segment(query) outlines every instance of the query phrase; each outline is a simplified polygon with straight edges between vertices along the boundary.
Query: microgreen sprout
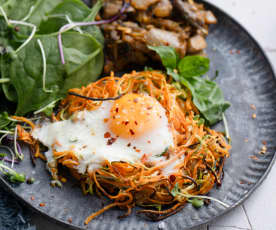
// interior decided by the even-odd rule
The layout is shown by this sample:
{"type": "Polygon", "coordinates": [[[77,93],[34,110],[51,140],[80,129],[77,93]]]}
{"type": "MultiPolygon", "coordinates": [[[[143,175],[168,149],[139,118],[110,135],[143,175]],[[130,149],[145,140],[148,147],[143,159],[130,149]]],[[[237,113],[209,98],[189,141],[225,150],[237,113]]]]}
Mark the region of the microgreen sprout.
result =
{"type": "Polygon", "coordinates": [[[46,66],[47,68],[46,58],[45,51],[42,43],[40,39],[37,39],[37,42],[40,48],[42,56],[43,64],[43,72],[42,76],[43,82],[43,91],[47,93],[50,93],[54,91],[46,89],[46,66]]]}
{"type": "Polygon", "coordinates": [[[5,130],[0,130],[0,134],[14,134],[14,132],[5,130]]]}
{"type": "Polygon", "coordinates": [[[36,32],[36,28],[37,29],[35,25],[33,24],[22,21],[13,20],[9,20],[3,8],[1,7],[0,6],[0,11],[2,14],[5,20],[8,25],[12,24],[19,25],[23,25],[29,27],[33,28],[32,29],[32,31],[30,35],[25,41],[15,52],[16,53],[17,53],[31,41],[34,36],[36,32]]]}
{"type": "Polygon", "coordinates": [[[6,83],[10,81],[10,79],[8,78],[4,78],[0,79],[0,85],[2,83],[6,83]]]}
{"type": "Polygon", "coordinates": [[[58,99],[53,101],[47,105],[38,110],[34,112],[35,115],[40,113],[43,112],[44,112],[49,109],[52,110],[55,106],[55,105],[60,99],[61,98],[58,99]]]}
{"type": "Polygon", "coordinates": [[[231,143],[231,138],[229,132],[228,123],[224,113],[223,112],[222,117],[223,122],[225,129],[225,135],[229,143],[231,143]]]}
{"type": "Polygon", "coordinates": [[[25,174],[21,173],[18,173],[14,170],[3,164],[4,163],[0,161],[0,172],[1,172],[8,177],[9,181],[13,183],[21,183],[25,182],[26,178],[25,174]]]}
{"type": "Polygon", "coordinates": [[[215,198],[208,196],[198,195],[194,195],[188,194],[181,192],[181,190],[178,185],[178,183],[176,183],[174,187],[171,191],[171,193],[174,197],[181,196],[179,197],[184,197],[188,199],[194,198],[203,199],[211,200],[216,202],[227,208],[231,207],[227,204],[215,198]]]}
{"type": "Polygon", "coordinates": [[[10,25],[10,23],[6,14],[3,8],[0,6],[0,11],[4,18],[7,24],[10,25]]]}
{"type": "MultiPolygon", "coordinates": [[[[67,14],[66,16],[65,14],[65,17],[69,24],[74,24],[74,23],[67,14]]],[[[81,34],[83,34],[83,31],[79,28],[81,27],[76,27],[75,30],[77,31],[81,34]]]]}
{"type": "Polygon", "coordinates": [[[21,160],[25,159],[24,158],[24,154],[20,151],[20,147],[18,146],[17,139],[17,127],[15,127],[14,136],[14,149],[16,157],[20,159],[21,160]]]}
{"type": "Polygon", "coordinates": [[[25,21],[28,20],[32,13],[35,7],[33,6],[32,5],[27,15],[22,19],[21,20],[21,21],[25,21]]]}

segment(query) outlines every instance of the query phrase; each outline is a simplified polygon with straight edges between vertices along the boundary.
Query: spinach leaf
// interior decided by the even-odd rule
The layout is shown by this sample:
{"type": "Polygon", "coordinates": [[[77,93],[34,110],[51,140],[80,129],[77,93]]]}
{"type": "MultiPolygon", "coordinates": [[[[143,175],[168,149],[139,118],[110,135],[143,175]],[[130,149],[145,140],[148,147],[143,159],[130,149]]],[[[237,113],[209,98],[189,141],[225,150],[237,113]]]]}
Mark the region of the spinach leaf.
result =
{"type": "Polygon", "coordinates": [[[53,91],[50,93],[43,91],[43,84],[42,75],[43,65],[41,51],[36,38],[35,38],[17,54],[17,58],[11,60],[10,69],[9,73],[12,85],[15,87],[18,97],[18,101],[16,113],[22,115],[42,108],[59,98],[65,96],[68,89],[72,88],[79,87],[95,80],[101,73],[103,65],[102,45],[94,38],[90,35],[86,34],[82,34],[75,32],[67,32],[63,34],[63,38],[65,58],[67,62],[66,66],[61,64],[59,55],[57,37],[54,35],[45,35],[39,37],[44,48],[45,52],[47,66],[46,77],[46,88],[53,91]]]}
{"type": "Polygon", "coordinates": [[[60,28],[64,25],[69,23],[67,19],[66,20],[66,15],[71,20],[77,22],[85,20],[90,14],[92,10],[88,8],[82,1],[78,0],[65,0],[59,4],[53,9],[49,12],[46,13],[45,18],[47,20],[42,20],[39,27],[39,34],[46,34],[58,32],[60,28]]]}
{"type": "MultiPolygon", "coordinates": [[[[10,53],[5,53],[0,56],[0,64],[1,78],[10,78],[9,72],[9,68],[11,60],[10,53]]],[[[6,82],[8,83],[2,83],[2,89],[4,93],[6,98],[10,101],[15,102],[17,101],[17,94],[15,89],[11,82],[6,82]]],[[[12,48],[10,46],[9,48],[9,52],[13,52],[12,48]]]]}
{"type": "Polygon", "coordinates": [[[182,77],[180,81],[185,86],[191,91],[193,98],[193,102],[210,125],[212,125],[216,123],[222,119],[222,115],[225,110],[230,107],[230,103],[224,100],[223,94],[221,90],[216,83],[206,79],[200,77],[196,77],[186,78],[182,77]]]}
{"type": "Polygon", "coordinates": [[[2,6],[7,15],[9,19],[17,20],[21,20],[28,15],[29,12],[32,6],[34,6],[38,0],[19,0],[21,1],[15,0],[7,0],[9,1],[5,1],[5,2],[2,6]]]}
{"type": "MultiPolygon", "coordinates": [[[[97,39],[97,41],[104,45],[104,37],[99,27],[97,26],[89,26],[87,27],[83,27],[82,30],[90,34],[97,39]]],[[[96,16],[102,7],[103,6],[103,2],[102,0],[98,0],[93,6],[90,13],[86,19],[84,19],[84,22],[94,21],[96,16]]]]}
{"type": "Polygon", "coordinates": [[[210,62],[208,58],[200,56],[187,56],[183,58],[182,58],[178,64],[178,69],[182,77],[187,78],[198,76],[200,76],[208,72],[209,70],[209,62],[210,62]]]}

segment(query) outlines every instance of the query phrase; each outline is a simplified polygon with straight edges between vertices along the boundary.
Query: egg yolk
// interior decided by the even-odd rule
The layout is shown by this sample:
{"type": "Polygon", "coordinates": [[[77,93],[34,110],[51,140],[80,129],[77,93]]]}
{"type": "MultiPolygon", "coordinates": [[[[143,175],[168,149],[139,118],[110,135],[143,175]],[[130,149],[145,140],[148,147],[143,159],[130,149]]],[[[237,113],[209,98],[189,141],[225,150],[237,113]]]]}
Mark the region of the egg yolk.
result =
{"type": "Polygon", "coordinates": [[[116,135],[123,138],[136,138],[141,136],[151,130],[157,127],[161,120],[161,113],[163,108],[155,98],[149,96],[136,94],[126,94],[119,99],[115,101],[111,109],[110,114],[109,122],[108,122],[110,130],[116,135]]]}

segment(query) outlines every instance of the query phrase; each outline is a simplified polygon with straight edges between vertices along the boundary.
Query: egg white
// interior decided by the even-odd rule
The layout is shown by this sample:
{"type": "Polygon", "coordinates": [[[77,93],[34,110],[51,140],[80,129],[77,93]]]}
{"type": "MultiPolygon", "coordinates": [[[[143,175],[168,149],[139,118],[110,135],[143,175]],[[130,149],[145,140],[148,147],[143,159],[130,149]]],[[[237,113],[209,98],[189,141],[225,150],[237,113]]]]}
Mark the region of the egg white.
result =
{"type": "Polygon", "coordinates": [[[108,129],[108,125],[103,120],[110,117],[110,110],[114,102],[107,101],[102,103],[98,109],[91,111],[81,111],[74,114],[74,119],[65,120],[52,123],[48,122],[43,124],[39,127],[35,128],[32,133],[33,137],[49,148],[46,154],[47,159],[49,163],[54,161],[52,147],[54,143],[60,143],[54,146],[55,150],[59,152],[69,150],[73,150],[78,159],[80,164],[76,168],[79,173],[83,174],[87,171],[92,171],[100,167],[104,160],[108,160],[110,162],[116,161],[135,162],[139,162],[145,153],[151,159],[163,152],[168,146],[174,146],[172,131],[171,133],[166,115],[165,109],[160,105],[161,121],[156,128],[142,135],[141,137],[129,139],[117,137],[108,129]],[[108,139],[103,136],[108,132],[117,140],[114,143],[107,145],[108,139]]]}

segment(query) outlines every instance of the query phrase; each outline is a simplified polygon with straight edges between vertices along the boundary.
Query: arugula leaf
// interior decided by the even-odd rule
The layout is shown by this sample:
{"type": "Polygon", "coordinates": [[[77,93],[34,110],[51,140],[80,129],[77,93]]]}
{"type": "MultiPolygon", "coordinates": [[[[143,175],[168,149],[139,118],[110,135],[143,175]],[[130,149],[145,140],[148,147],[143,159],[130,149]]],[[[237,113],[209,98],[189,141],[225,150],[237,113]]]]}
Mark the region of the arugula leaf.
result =
{"type": "Polygon", "coordinates": [[[187,78],[198,76],[200,76],[208,72],[209,70],[209,62],[210,62],[208,58],[200,56],[187,56],[183,58],[182,58],[178,64],[178,68],[179,72],[182,77],[187,78]]]}
{"type": "Polygon", "coordinates": [[[191,91],[193,98],[193,102],[210,125],[212,125],[216,123],[222,119],[222,115],[225,110],[230,107],[230,103],[224,100],[223,94],[221,90],[216,83],[206,79],[199,77],[194,77],[186,79],[182,77],[180,82],[187,87],[191,91]]]}
{"type": "Polygon", "coordinates": [[[179,58],[174,48],[167,46],[148,46],[148,48],[154,51],[159,54],[160,57],[163,65],[164,67],[172,69],[172,70],[177,68],[177,63],[179,58]]]}

